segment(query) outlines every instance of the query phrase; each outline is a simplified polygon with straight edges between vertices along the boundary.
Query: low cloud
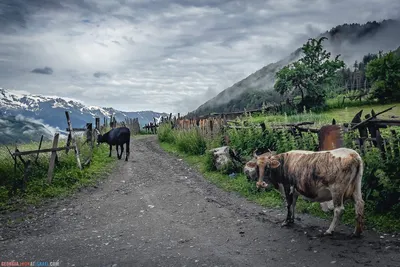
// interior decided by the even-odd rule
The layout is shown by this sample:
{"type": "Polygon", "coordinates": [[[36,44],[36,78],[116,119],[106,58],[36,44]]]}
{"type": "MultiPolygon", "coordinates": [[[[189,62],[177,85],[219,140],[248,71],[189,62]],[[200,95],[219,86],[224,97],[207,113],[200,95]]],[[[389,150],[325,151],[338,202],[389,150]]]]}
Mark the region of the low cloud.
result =
{"type": "Polygon", "coordinates": [[[19,114],[20,115],[14,116],[1,117],[0,122],[0,144],[14,143],[15,141],[20,142],[26,142],[32,140],[36,141],[40,140],[42,134],[46,140],[51,140],[56,132],[61,132],[60,138],[66,138],[65,131],[61,131],[60,129],[52,127],[47,124],[43,123],[43,121],[23,116],[19,114]]]}
{"type": "Polygon", "coordinates": [[[36,68],[31,71],[33,73],[44,74],[49,75],[53,74],[53,69],[49,67],[45,67],[43,68],[36,68]]]}
{"type": "Polygon", "coordinates": [[[110,77],[110,75],[108,73],[104,72],[96,72],[92,75],[97,78],[106,77],[110,77]]]}

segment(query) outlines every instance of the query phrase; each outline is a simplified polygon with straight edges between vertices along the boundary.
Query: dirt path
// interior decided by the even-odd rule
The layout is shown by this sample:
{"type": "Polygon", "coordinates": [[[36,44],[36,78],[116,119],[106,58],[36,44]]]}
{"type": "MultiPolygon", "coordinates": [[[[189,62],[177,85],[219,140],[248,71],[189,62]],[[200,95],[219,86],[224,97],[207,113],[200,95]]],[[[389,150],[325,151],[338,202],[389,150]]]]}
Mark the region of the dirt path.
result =
{"type": "Polygon", "coordinates": [[[301,215],[301,221],[291,228],[281,228],[278,223],[284,219],[283,211],[267,210],[233,194],[222,191],[207,181],[183,162],[161,150],[155,137],[133,140],[130,162],[120,161],[114,174],[95,188],[88,189],[78,193],[73,197],[50,204],[36,210],[29,211],[31,219],[9,227],[4,225],[4,221],[11,217],[26,216],[21,214],[1,215],[0,250],[0,261],[60,261],[62,266],[245,266],[400,266],[400,242],[398,236],[386,236],[382,238],[373,233],[367,233],[362,239],[348,239],[352,229],[341,225],[339,231],[334,237],[317,237],[328,226],[330,222],[301,215]]]}

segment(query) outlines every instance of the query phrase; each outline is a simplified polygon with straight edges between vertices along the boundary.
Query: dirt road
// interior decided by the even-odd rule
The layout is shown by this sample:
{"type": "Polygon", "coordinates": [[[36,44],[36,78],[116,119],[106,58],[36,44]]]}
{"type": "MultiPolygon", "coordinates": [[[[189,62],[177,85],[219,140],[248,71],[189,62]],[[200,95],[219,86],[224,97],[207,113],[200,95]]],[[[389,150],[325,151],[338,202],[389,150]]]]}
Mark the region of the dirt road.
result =
{"type": "Polygon", "coordinates": [[[0,250],[0,261],[60,261],[60,266],[265,266],[400,266],[400,245],[399,236],[381,236],[367,231],[362,239],[349,239],[352,228],[340,226],[335,237],[321,237],[317,236],[330,225],[328,221],[313,218],[300,214],[301,221],[291,228],[281,228],[279,224],[284,218],[284,210],[267,210],[232,193],[224,192],[207,182],[204,178],[182,161],[161,150],[155,137],[148,138],[132,141],[131,157],[129,162],[120,161],[114,173],[95,188],[85,189],[70,198],[53,202],[38,209],[27,211],[31,219],[5,227],[4,222],[10,219],[18,221],[18,216],[26,218],[27,214],[14,214],[1,215],[0,250]]]}

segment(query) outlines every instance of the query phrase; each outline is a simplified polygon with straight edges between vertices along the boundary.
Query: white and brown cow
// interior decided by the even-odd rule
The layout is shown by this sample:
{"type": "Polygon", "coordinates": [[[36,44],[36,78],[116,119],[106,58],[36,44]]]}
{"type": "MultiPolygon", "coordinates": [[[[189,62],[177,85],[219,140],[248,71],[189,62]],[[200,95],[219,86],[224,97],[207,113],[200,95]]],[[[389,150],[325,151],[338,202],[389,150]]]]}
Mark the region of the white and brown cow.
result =
{"type": "MultiPolygon", "coordinates": [[[[243,169],[243,171],[246,176],[248,181],[251,182],[256,182],[258,179],[259,169],[257,165],[257,162],[256,157],[260,157],[276,155],[276,151],[270,151],[258,156],[255,153],[253,158],[254,159],[252,159],[246,163],[243,169]]],[[[282,198],[286,206],[286,199],[284,190],[283,185],[272,181],[270,181],[271,185],[277,190],[281,193],[282,198]]],[[[320,205],[321,209],[325,212],[327,212],[334,209],[332,200],[325,202],[321,202],[320,205]]]]}
{"type": "Polygon", "coordinates": [[[363,162],[360,156],[356,151],[346,148],[339,148],[332,150],[315,152],[311,151],[295,150],[275,155],[254,155],[259,172],[258,176],[257,187],[266,187],[269,185],[263,180],[265,176],[268,183],[277,184],[283,187],[287,206],[287,217],[282,225],[286,225],[294,222],[294,215],[296,202],[299,195],[303,196],[307,199],[317,202],[326,202],[332,200],[334,207],[334,216],[329,228],[324,235],[331,235],[337,225],[344,210],[343,204],[345,200],[353,199],[355,203],[356,221],[356,227],[353,235],[359,236],[363,232],[364,212],[364,202],[362,198],[361,187],[361,181],[363,173],[363,162]]]}

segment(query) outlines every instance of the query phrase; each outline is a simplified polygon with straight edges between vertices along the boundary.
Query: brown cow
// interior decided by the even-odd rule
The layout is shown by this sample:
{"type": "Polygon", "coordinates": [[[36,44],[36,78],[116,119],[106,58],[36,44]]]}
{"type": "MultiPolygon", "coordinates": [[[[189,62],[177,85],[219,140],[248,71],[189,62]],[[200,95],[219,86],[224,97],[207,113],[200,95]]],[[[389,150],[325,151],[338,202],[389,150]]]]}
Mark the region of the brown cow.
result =
{"type": "Polygon", "coordinates": [[[321,151],[315,152],[311,151],[295,150],[275,155],[263,156],[255,156],[257,160],[257,165],[259,169],[257,187],[265,187],[269,184],[263,181],[264,175],[270,183],[282,185],[285,193],[287,208],[287,217],[282,225],[287,225],[294,222],[294,214],[296,202],[299,195],[302,195],[309,200],[317,202],[324,202],[333,200],[334,210],[334,216],[329,228],[324,235],[331,235],[337,225],[344,210],[343,202],[351,198],[355,201],[356,223],[354,235],[358,236],[363,232],[364,212],[364,202],[362,198],[361,187],[361,181],[364,169],[362,160],[360,156],[356,151],[346,148],[339,148],[328,151],[321,151]]]}
{"type": "MultiPolygon", "coordinates": [[[[246,163],[243,169],[243,171],[246,176],[248,181],[250,182],[254,182],[258,180],[258,177],[259,169],[257,165],[256,154],[251,160],[246,163]]],[[[284,189],[282,184],[279,184],[275,182],[271,182],[274,188],[280,192],[282,197],[285,204],[286,206],[286,201],[284,189]]],[[[321,208],[324,212],[328,212],[329,210],[333,210],[333,201],[331,200],[332,201],[324,202],[320,203],[321,208]]],[[[258,156],[258,157],[276,155],[276,151],[270,151],[268,152],[263,154],[258,156]]],[[[293,216],[294,218],[294,213],[293,216]]]]}

